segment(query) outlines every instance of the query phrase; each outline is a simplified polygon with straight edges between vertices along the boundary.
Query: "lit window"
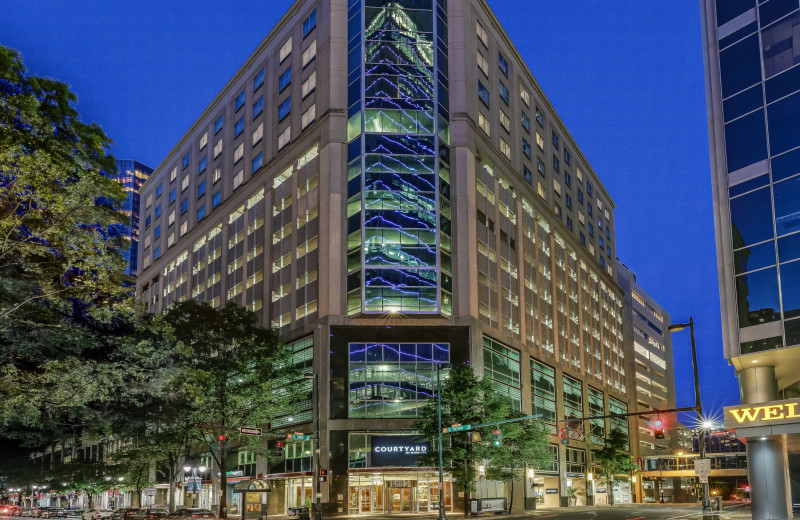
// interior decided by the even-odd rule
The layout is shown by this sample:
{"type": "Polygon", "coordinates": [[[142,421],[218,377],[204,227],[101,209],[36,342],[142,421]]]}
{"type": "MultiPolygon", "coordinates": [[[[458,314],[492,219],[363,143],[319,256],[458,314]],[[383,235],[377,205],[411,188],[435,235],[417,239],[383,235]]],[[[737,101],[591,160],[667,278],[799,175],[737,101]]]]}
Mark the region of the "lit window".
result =
{"type": "Polygon", "coordinates": [[[151,194],[147,196],[145,206],[146,210],[148,208],[152,205],[152,198],[153,198],[152,194],[151,194]]]}
{"type": "Polygon", "coordinates": [[[291,82],[291,66],[285,70],[279,79],[279,91],[283,91],[291,82]]]}
{"type": "Polygon", "coordinates": [[[244,105],[245,101],[245,92],[243,89],[240,94],[236,97],[235,102],[235,111],[237,111],[244,105]]]}
{"type": "Polygon", "coordinates": [[[510,160],[511,158],[511,148],[509,144],[504,140],[501,137],[500,142],[500,149],[503,154],[506,158],[510,160]]]}
{"type": "Polygon", "coordinates": [[[244,174],[243,170],[241,170],[234,176],[233,181],[233,188],[234,190],[238,188],[243,182],[244,178],[244,174]]]}
{"type": "Polygon", "coordinates": [[[485,118],[484,114],[479,111],[479,126],[484,132],[487,136],[491,135],[490,127],[490,123],[486,117],[485,118]]]}
{"type": "Polygon", "coordinates": [[[488,34],[484,27],[479,23],[481,22],[476,22],[476,28],[477,36],[484,46],[488,48],[488,34]]]}
{"type": "Polygon", "coordinates": [[[310,62],[314,60],[317,54],[317,41],[315,38],[311,43],[303,52],[302,57],[302,67],[305,68],[310,62]]]}
{"type": "Polygon", "coordinates": [[[523,102],[526,106],[530,106],[530,95],[523,85],[520,85],[520,95],[523,102]]]}
{"type": "Polygon", "coordinates": [[[544,149],[544,140],[540,133],[537,131],[535,134],[537,147],[541,150],[543,151],[544,149]]]}
{"type": "Polygon", "coordinates": [[[217,167],[218,168],[215,168],[212,182],[214,183],[218,182],[221,178],[221,168],[217,167]]]}
{"type": "Polygon", "coordinates": [[[214,133],[217,134],[223,127],[224,116],[220,115],[218,119],[215,122],[214,129],[214,133]]]}
{"type": "Polygon", "coordinates": [[[169,179],[170,177],[170,182],[174,182],[176,180],[177,176],[177,166],[174,166],[170,173],[169,179]]]}
{"type": "Polygon", "coordinates": [[[282,63],[290,54],[292,50],[292,38],[290,37],[281,47],[279,53],[279,61],[282,63]]]}
{"type": "Polygon", "coordinates": [[[180,236],[182,236],[186,234],[188,230],[188,222],[183,222],[180,227],[180,236]]]}
{"type": "Polygon", "coordinates": [[[181,191],[183,191],[188,188],[189,184],[189,177],[187,174],[182,180],[181,187],[181,191]]]}
{"type": "Polygon", "coordinates": [[[508,132],[510,131],[510,121],[507,115],[501,110],[499,111],[500,115],[500,123],[503,128],[508,132]]]}
{"type": "Polygon", "coordinates": [[[263,96],[261,96],[253,105],[253,113],[252,117],[255,118],[260,114],[263,112],[263,96]]]}
{"type": "Polygon", "coordinates": [[[291,97],[287,97],[279,106],[278,111],[278,120],[281,121],[290,114],[291,110],[291,97]]]}
{"type": "Polygon", "coordinates": [[[316,9],[310,13],[310,14],[306,20],[302,23],[303,37],[305,38],[311,30],[313,30],[316,26],[316,9]]]}
{"type": "Polygon", "coordinates": [[[555,179],[553,179],[553,184],[554,192],[559,195],[561,195],[561,185],[559,181],[555,179]]]}
{"type": "Polygon", "coordinates": [[[263,67],[255,77],[253,81],[253,89],[254,91],[258,89],[264,82],[264,70],[263,67]]]}
{"type": "Polygon", "coordinates": [[[541,182],[537,182],[538,186],[537,191],[541,198],[546,200],[546,193],[544,187],[541,182]]]}
{"type": "Polygon", "coordinates": [[[286,146],[290,142],[291,138],[291,127],[287,127],[278,137],[278,148],[279,150],[286,146]]]}
{"type": "Polygon", "coordinates": [[[315,104],[313,104],[302,114],[301,121],[301,129],[303,129],[309,125],[309,124],[315,120],[316,115],[316,111],[315,104]]]}
{"type": "Polygon", "coordinates": [[[214,147],[213,151],[213,155],[215,159],[222,153],[223,145],[221,138],[220,141],[218,141],[214,147]]]}
{"type": "Polygon", "coordinates": [[[316,86],[316,71],[315,71],[303,82],[301,92],[302,90],[302,97],[304,98],[310,93],[315,90],[316,86]]]}
{"type": "Polygon", "coordinates": [[[254,146],[263,139],[263,123],[261,123],[253,132],[252,136],[253,140],[253,146],[254,146]]]}
{"type": "Polygon", "coordinates": [[[168,236],[167,245],[169,247],[171,247],[174,243],[175,241],[175,237],[174,233],[172,233],[168,236]]]}
{"type": "Polygon", "coordinates": [[[488,62],[484,56],[483,56],[479,50],[477,53],[477,63],[480,70],[482,71],[484,75],[488,77],[489,67],[488,62]]]}
{"type": "Polygon", "coordinates": [[[233,157],[233,163],[235,164],[239,162],[243,157],[244,150],[243,143],[239,143],[241,144],[235,149],[233,157]]]}
{"type": "Polygon", "coordinates": [[[169,226],[173,225],[176,217],[176,213],[175,210],[171,211],[171,212],[168,217],[168,226],[169,226]]]}
{"type": "Polygon", "coordinates": [[[208,139],[208,132],[205,132],[201,137],[199,141],[199,147],[201,150],[207,145],[208,139]]]}

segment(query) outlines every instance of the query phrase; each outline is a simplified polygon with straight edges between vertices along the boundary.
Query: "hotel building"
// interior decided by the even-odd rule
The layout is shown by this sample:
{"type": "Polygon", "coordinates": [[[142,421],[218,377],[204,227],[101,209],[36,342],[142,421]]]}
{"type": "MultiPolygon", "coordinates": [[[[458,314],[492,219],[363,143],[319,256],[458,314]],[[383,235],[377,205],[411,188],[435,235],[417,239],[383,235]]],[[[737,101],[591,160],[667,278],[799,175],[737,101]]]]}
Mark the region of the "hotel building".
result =
{"type": "MultiPolygon", "coordinates": [[[[414,456],[385,458],[386,446],[420,443],[410,428],[420,406],[434,395],[437,363],[469,363],[523,412],[540,414],[550,430],[554,462],[514,488],[525,507],[568,505],[568,488],[576,490],[578,505],[607,500],[590,483],[591,449],[599,447],[610,428],[630,429],[628,419],[597,420],[574,430],[568,447],[555,435],[560,418],[626,412],[636,405],[628,381],[623,340],[623,292],[616,283],[614,202],[484,0],[297,0],[154,171],[142,191],[144,225],[137,293],[151,312],[160,312],[175,301],[192,298],[218,306],[231,301],[253,310],[295,349],[296,359],[318,373],[322,466],[330,473],[320,489],[326,511],[365,514],[434,511],[441,500],[447,512],[461,510],[449,476],[440,490],[436,468],[418,468],[414,456]]],[[[287,445],[282,460],[268,462],[239,452],[241,477],[262,475],[274,484],[268,512],[282,514],[312,498],[312,449],[308,441],[287,445]]],[[[314,432],[311,398],[273,427],[314,432]]],[[[481,482],[479,497],[503,496],[507,491],[499,483],[481,482]]],[[[241,511],[233,495],[228,513],[241,511]]]]}
{"type": "Polygon", "coordinates": [[[796,0],[701,0],[707,95],[708,121],[724,353],[737,372],[743,406],[726,408],[726,427],[735,428],[739,437],[747,439],[748,471],[752,494],[753,519],[791,519],[793,503],[800,506],[800,414],[791,412],[800,404],[800,229],[800,61],[800,3],[796,0]],[[758,406],[768,406],[771,413],[759,417],[758,406]]]}

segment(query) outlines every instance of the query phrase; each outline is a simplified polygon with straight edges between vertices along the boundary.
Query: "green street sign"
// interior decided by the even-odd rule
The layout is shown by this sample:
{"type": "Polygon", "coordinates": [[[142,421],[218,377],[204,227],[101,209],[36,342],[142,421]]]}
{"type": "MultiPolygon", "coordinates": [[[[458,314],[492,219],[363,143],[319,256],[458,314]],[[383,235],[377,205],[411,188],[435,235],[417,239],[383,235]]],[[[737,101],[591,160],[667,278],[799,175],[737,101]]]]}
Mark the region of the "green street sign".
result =
{"type": "Polygon", "coordinates": [[[471,430],[473,426],[469,425],[457,425],[459,426],[454,426],[443,428],[442,429],[443,433],[449,433],[461,431],[471,430]]]}
{"type": "Polygon", "coordinates": [[[314,436],[295,433],[293,434],[287,434],[287,439],[298,440],[312,440],[314,436]]]}

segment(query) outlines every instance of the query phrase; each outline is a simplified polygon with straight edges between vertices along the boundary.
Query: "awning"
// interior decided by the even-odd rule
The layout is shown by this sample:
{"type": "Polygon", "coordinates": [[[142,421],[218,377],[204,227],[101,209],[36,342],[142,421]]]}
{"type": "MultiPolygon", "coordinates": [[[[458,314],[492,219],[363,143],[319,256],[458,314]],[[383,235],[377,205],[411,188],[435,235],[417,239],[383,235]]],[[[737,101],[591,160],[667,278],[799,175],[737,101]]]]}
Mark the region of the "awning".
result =
{"type": "Polygon", "coordinates": [[[243,480],[236,483],[233,489],[233,493],[264,493],[271,492],[271,486],[265,479],[251,479],[249,480],[243,480]]]}

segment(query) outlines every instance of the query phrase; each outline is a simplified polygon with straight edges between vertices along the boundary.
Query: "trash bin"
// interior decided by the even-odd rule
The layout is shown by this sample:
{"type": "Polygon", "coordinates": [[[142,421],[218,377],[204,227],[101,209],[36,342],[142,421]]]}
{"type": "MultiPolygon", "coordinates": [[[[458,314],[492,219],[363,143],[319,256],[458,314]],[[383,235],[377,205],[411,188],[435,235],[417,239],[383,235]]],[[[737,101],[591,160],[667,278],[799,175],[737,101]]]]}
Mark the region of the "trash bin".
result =
{"type": "Polygon", "coordinates": [[[721,509],[721,497],[715,496],[710,498],[710,502],[711,510],[714,511],[720,511],[721,509]]]}

